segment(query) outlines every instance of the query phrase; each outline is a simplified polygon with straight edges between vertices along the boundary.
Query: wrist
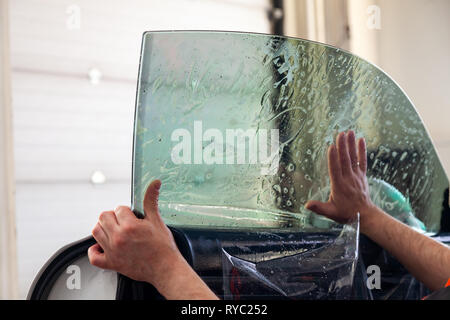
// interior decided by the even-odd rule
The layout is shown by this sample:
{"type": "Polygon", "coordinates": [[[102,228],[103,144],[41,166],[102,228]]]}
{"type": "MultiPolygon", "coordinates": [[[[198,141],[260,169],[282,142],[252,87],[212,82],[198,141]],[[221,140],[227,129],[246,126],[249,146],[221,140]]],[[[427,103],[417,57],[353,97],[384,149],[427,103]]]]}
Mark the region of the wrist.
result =
{"type": "Polygon", "coordinates": [[[191,299],[195,300],[199,299],[204,300],[217,299],[216,295],[211,291],[208,287],[187,262],[180,254],[180,258],[171,262],[174,262],[167,266],[164,277],[161,277],[159,281],[154,285],[158,292],[168,300],[182,300],[191,299]]]}
{"type": "Polygon", "coordinates": [[[187,299],[190,295],[191,290],[195,289],[198,276],[181,254],[180,254],[175,257],[168,260],[168,263],[165,263],[164,268],[158,275],[158,279],[152,283],[162,296],[169,300],[187,299]]]}
{"type": "Polygon", "coordinates": [[[163,259],[159,259],[158,268],[152,267],[156,265],[153,262],[153,266],[149,265],[148,275],[144,281],[152,284],[162,295],[162,292],[173,286],[180,274],[183,274],[190,266],[185,260],[181,253],[175,252],[172,254],[166,254],[163,259]]]}
{"type": "Polygon", "coordinates": [[[377,224],[379,223],[383,213],[379,208],[372,203],[371,203],[366,206],[360,210],[360,227],[361,233],[368,235],[369,234],[374,230],[378,230],[377,224]]]}

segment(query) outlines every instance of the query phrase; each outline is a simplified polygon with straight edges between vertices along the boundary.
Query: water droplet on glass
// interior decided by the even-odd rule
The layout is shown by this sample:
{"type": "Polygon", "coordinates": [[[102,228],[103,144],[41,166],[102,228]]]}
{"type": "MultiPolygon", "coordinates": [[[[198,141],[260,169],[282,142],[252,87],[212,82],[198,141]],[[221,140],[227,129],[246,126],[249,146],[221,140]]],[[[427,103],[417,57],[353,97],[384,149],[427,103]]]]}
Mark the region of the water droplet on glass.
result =
{"type": "Polygon", "coordinates": [[[296,166],[292,163],[289,163],[287,167],[287,170],[290,172],[294,171],[295,167],[296,166]]]}

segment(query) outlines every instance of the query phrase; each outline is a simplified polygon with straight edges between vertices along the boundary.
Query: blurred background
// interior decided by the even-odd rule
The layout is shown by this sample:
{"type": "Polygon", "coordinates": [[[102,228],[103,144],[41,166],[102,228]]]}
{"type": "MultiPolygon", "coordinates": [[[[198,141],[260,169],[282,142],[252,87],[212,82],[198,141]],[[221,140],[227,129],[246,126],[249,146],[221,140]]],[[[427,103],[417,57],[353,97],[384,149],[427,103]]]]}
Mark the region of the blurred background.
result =
{"type": "Polygon", "coordinates": [[[51,255],[62,246],[89,235],[101,211],[113,209],[120,204],[130,205],[132,134],[137,75],[142,33],[147,30],[227,30],[278,34],[314,40],[348,50],[381,67],[402,87],[418,109],[434,141],[446,170],[450,173],[450,100],[447,95],[450,88],[450,1],[444,0],[128,0],[0,0],[0,294],[0,298],[25,298],[34,277],[51,255]]]}

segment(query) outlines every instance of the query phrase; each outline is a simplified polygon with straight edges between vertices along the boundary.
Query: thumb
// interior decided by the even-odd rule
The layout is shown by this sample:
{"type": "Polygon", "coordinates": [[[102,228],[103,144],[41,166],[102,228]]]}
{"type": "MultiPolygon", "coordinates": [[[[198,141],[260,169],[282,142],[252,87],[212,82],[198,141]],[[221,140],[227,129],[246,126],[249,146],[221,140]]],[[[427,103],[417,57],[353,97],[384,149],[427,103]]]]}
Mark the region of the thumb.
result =
{"type": "Polygon", "coordinates": [[[156,214],[157,215],[159,214],[158,207],[159,190],[161,186],[161,181],[157,179],[157,180],[152,181],[147,188],[143,202],[143,206],[145,215],[145,218],[150,217],[156,214]]]}
{"type": "Polygon", "coordinates": [[[332,203],[328,202],[312,201],[308,201],[305,206],[305,208],[318,214],[334,220],[333,218],[336,216],[335,211],[336,211],[334,206],[332,203]]]}

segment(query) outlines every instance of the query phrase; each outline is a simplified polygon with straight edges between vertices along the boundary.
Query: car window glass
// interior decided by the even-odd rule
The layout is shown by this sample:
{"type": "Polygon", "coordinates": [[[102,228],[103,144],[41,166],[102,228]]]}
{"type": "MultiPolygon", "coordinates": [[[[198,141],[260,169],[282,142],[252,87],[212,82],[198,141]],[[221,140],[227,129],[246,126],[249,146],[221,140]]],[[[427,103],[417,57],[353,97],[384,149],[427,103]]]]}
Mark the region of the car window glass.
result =
{"type": "Polygon", "coordinates": [[[411,101],[392,79],[377,67],[354,55],[336,48],[305,40],[267,35],[229,32],[146,32],[143,37],[142,52],[138,83],[134,145],[132,204],[135,211],[143,213],[142,202],[146,187],[152,179],[160,178],[163,183],[160,198],[160,207],[164,220],[171,225],[236,228],[331,228],[333,223],[304,209],[304,205],[308,199],[327,199],[329,192],[326,152],[338,132],[351,129],[366,138],[368,149],[368,172],[373,200],[392,215],[428,232],[438,231],[444,191],[448,186],[448,180],[428,134],[411,101]]]}

